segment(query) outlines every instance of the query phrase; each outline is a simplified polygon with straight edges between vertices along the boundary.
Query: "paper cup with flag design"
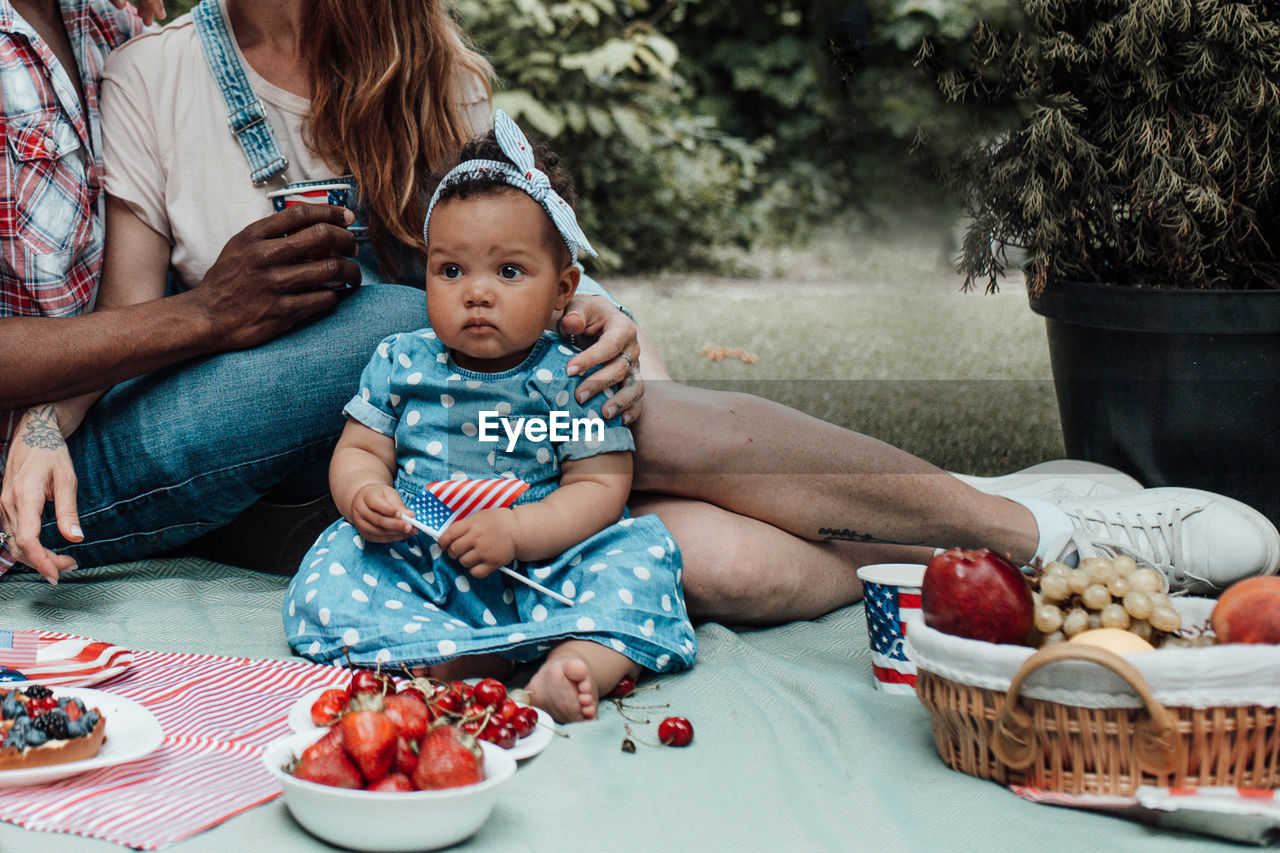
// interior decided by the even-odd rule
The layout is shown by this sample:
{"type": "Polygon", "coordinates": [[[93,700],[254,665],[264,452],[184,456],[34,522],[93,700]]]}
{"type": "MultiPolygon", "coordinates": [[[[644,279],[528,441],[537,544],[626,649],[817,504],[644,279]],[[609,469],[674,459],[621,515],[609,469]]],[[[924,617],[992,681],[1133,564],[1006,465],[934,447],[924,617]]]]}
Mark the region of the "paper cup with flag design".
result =
{"type": "Polygon", "coordinates": [[[906,623],[909,616],[919,613],[921,606],[921,589],[926,566],[922,564],[888,563],[863,566],[856,571],[864,586],[864,599],[874,683],[878,690],[891,694],[914,695],[916,680],[916,666],[907,656],[905,650],[906,623]]]}
{"type": "Polygon", "coordinates": [[[267,196],[271,200],[274,211],[279,212],[291,206],[306,203],[335,205],[349,208],[354,187],[350,182],[336,181],[324,182],[306,182],[291,184],[286,187],[268,192],[267,196]]]}

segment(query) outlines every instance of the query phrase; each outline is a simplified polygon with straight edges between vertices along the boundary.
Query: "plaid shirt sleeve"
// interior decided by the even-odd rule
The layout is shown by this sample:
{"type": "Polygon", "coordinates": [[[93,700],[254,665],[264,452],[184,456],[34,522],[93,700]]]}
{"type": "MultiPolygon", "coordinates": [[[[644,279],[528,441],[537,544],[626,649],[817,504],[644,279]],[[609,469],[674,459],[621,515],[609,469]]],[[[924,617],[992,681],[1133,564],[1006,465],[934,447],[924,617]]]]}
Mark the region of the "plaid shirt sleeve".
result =
{"type": "MultiPolygon", "coordinates": [[[[132,7],[117,11],[108,0],[61,0],[61,12],[79,67],[87,112],[82,107],[74,85],[49,48],[7,2],[0,3],[0,138],[5,143],[0,173],[0,316],[73,316],[84,312],[91,302],[100,274],[103,240],[99,200],[102,169],[98,114],[98,87],[107,53],[144,29],[132,7]]],[[[20,412],[0,412],[0,459],[7,455],[9,438],[20,412]]],[[[0,573],[11,563],[5,550],[0,547],[0,573]]]]}

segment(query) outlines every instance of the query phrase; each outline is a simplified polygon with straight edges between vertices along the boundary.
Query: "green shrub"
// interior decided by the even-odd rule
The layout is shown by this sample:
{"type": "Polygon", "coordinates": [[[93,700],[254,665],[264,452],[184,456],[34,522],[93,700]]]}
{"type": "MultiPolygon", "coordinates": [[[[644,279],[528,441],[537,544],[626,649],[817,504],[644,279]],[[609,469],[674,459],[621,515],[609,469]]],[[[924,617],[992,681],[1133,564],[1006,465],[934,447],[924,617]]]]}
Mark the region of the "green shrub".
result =
{"type": "Polygon", "coordinates": [[[929,58],[946,97],[967,104],[1018,103],[1019,121],[1000,135],[973,138],[957,172],[974,220],[965,239],[964,267],[970,283],[985,280],[992,290],[1003,267],[1006,246],[1026,248],[1031,288],[1037,293],[1055,279],[1186,288],[1280,287],[1274,236],[1280,223],[1280,145],[1280,8],[1268,1],[1021,0],[1022,17],[978,22],[966,53],[929,58]]]}
{"type": "Polygon", "coordinates": [[[677,45],[663,32],[687,1],[675,0],[660,8],[644,0],[459,0],[456,9],[480,49],[492,60],[500,79],[494,102],[524,126],[542,134],[578,173],[582,225],[601,253],[600,268],[635,272],[705,265],[716,246],[749,244],[759,227],[745,205],[761,157],[758,147],[723,132],[712,118],[699,114],[677,45]]]}

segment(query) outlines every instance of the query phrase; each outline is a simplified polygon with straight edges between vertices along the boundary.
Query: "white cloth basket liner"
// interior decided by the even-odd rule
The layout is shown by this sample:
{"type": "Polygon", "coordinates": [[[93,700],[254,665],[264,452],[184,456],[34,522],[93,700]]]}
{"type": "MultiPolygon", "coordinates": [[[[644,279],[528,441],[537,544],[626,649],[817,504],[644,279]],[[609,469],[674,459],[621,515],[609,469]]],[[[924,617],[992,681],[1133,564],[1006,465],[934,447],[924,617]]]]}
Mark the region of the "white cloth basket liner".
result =
{"type": "MultiPolygon", "coordinates": [[[[1157,699],[1164,705],[1195,708],[1249,706],[1280,707],[1280,645],[1227,644],[1204,647],[1159,649],[1152,652],[1124,656],[1142,673],[1157,699]]],[[[927,627],[920,615],[910,620],[905,652],[920,668],[959,683],[1006,693],[1019,666],[1037,650],[1026,646],[994,644],[949,635],[927,627]]],[[[1089,662],[1064,661],[1042,667],[1025,680],[1021,695],[1068,705],[1094,708],[1141,707],[1138,697],[1116,674],[1089,662]]],[[[1184,626],[1207,624],[1215,599],[1174,598],[1175,607],[1182,613],[1184,626]]]]}

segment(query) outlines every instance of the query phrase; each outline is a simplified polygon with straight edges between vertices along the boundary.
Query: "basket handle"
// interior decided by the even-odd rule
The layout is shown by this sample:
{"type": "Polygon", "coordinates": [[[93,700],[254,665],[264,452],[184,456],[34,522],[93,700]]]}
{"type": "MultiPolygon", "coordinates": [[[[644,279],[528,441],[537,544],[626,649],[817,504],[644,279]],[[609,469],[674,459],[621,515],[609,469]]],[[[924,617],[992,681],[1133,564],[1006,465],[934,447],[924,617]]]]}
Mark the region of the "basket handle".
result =
{"type": "Polygon", "coordinates": [[[1170,775],[1185,766],[1185,749],[1178,728],[1177,717],[1156,700],[1143,676],[1133,665],[1109,650],[1093,645],[1062,642],[1044,647],[1026,659],[1015,674],[995,723],[991,748],[996,759],[1014,770],[1027,768],[1034,761],[1036,745],[1029,714],[1018,702],[1021,687],[1027,677],[1042,666],[1062,660],[1084,660],[1103,666],[1122,678],[1139,696],[1147,712],[1147,718],[1138,721],[1134,728],[1134,756],[1139,768],[1154,775],[1170,775]]]}

